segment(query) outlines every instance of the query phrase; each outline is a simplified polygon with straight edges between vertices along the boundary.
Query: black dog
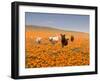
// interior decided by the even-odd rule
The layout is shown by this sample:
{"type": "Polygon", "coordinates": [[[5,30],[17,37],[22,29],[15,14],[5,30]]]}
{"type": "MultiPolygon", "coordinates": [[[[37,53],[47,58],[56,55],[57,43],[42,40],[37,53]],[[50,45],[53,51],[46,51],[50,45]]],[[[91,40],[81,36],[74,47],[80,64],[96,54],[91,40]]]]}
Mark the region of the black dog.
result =
{"type": "Polygon", "coordinates": [[[71,42],[75,41],[74,40],[74,36],[72,34],[71,38],[71,42]]]}
{"type": "Polygon", "coordinates": [[[70,40],[65,38],[65,34],[62,35],[63,34],[59,34],[61,35],[61,42],[63,48],[64,46],[68,45],[68,41],[68,40],[70,40]]]}

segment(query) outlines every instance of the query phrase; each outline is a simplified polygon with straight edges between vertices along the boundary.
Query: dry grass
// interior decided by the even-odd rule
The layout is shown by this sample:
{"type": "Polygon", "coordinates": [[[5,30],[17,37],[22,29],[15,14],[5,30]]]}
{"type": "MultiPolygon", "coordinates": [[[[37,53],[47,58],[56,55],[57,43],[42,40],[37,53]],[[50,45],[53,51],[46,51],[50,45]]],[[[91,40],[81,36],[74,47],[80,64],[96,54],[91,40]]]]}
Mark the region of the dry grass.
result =
{"type": "Polygon", "coordinates": [[[27,68],[31,68],[48,67],[52,67],[69,66],[74,66],[89,65],[89,35],[87,33],[73,32],[53,31],[45,30],[41,29],[41,31],[36,30],[32,29],[26,29],[26,46],[25,50],[26,52],[26,56],[25,60],[26,58],[25,67],[27,68]],[[75,40],[73,42],[69,41],[69,44],[63,48],[61,47],[61,43],[60,41],[54,45],[50,43],[50,41],[48,39],[49,36],[56,35],[60,34],[61,33],[65,33],[67,37],[68,36],[74,35],[75,40]],[[35,41],[35,39],[38,35],[39,36],[43,38],[41,44],[37,44],[35,41]]]}

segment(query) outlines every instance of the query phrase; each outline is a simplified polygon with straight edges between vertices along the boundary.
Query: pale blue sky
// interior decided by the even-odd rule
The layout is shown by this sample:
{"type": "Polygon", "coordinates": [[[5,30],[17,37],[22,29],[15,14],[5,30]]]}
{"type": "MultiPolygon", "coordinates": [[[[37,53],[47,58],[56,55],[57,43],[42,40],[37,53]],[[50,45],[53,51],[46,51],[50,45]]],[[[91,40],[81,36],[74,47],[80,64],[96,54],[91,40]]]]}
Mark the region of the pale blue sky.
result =
{"type": "Polygon", "coordinates": [[[46,26],[60,29],[72,31],[88,32],[89,32],[89,22],[90,20],[89,15],[81,15],[67,14],[60,14],[46,13],[37,13],[29,12],[25,12],[25,25],[33,25],[42,26],[46,26]]]}

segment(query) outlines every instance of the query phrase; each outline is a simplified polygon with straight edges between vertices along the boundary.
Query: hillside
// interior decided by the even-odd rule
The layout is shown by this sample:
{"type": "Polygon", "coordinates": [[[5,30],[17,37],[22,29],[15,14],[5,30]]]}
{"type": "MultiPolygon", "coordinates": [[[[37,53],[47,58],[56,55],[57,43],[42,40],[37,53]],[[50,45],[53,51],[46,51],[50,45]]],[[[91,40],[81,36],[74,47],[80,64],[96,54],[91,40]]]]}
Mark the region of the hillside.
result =
{"type": "MultiPolygon", "coordinates": [[[[43,26],[39,26],[33,25],[35,26],[27,25],[26,26],[26,32],[27,30],[36,31],[42,31],[40,30],[45,31],[49,31],[50,33],[50,31],[54,32],[52,31],[57,32],[66,32],[79,33],[84,33],[86,32],[73,31],[60,29],[55,28],[51,27],[43,26]]],[[[86,34],[88,34],[87,32],[86,34]]]]}

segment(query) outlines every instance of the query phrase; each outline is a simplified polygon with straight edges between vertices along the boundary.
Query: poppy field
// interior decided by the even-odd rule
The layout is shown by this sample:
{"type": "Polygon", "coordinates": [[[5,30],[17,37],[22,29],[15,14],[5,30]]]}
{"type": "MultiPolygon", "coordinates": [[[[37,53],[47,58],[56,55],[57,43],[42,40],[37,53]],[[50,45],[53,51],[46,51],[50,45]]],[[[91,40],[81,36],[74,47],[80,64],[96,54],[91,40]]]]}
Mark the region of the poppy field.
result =
{"type": "Polygon", "coordinates": [[[90,50],[89,45],[89,35],[88,33],[78,32],[71,31],[67,31],[56,29],[40,27],[32,27],[30,26],[26,28],[25,35],[25,68],[34,68],[51,67],[55,67],[72,66],[78,66],[89,65],[90,63],[90,55],[89,48],[90,50]],[[61,45],[61,40],[60,40],[57,42],[53,44],[50,42],[49,37],[52,36],[59,36],[60,38],[60,34],[64,34],[66,35],[64,36],[69,38],[68,43],[69,44],[63,47],[61,45]],[[36,38],[38,37],[39,37],[43,38],[38,42],[36,42],[36,38]],[[72,35],[74,36],[74,40],[72,42],[70,36],[72,35]]]}

